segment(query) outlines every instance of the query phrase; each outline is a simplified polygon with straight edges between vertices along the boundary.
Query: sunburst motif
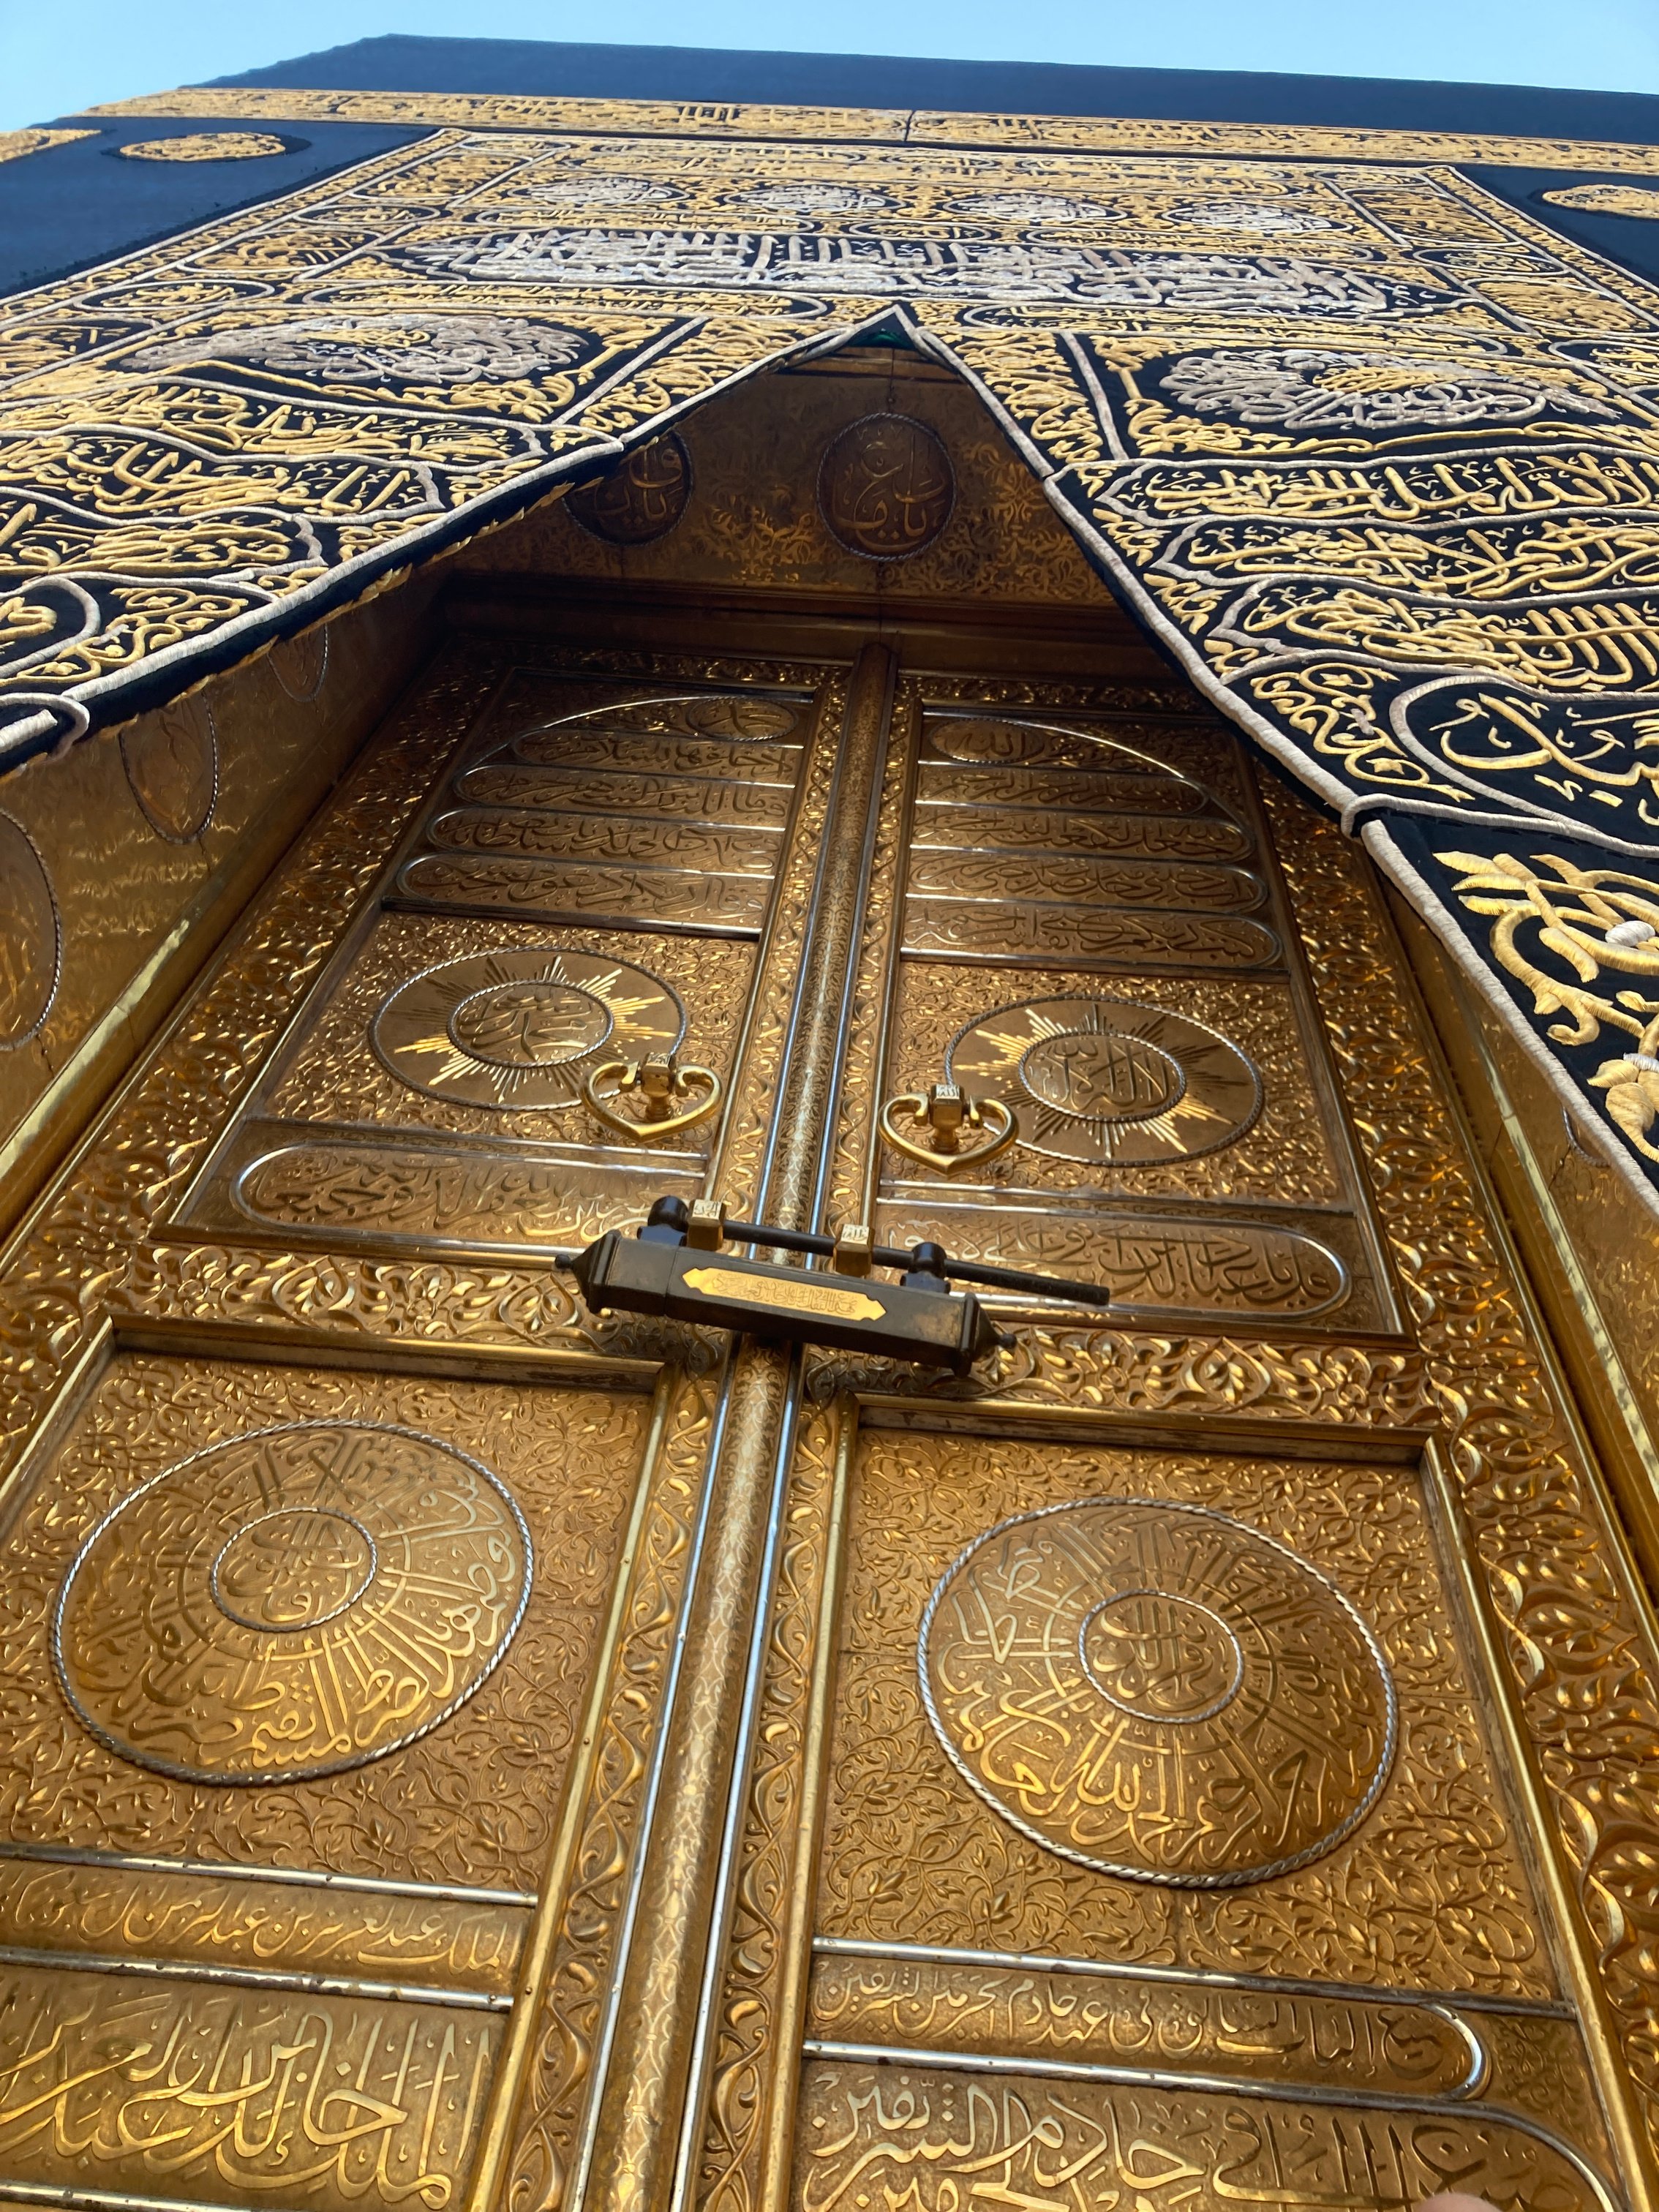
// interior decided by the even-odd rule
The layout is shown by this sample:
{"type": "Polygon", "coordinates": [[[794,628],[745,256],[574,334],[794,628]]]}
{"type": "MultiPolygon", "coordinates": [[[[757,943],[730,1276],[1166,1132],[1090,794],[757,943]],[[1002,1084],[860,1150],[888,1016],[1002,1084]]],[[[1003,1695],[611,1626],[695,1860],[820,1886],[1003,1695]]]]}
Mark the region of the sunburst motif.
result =
{"type": "Polygon", "coordinates": [[[1231,1141],[1249,1127],[1260,1108],[1260,1085],[1249,1062],[1228,1040],[1181,1015],[1157,1007],[1096,998],[1040,1000],[1000,1009],[963,1030],[946,1053],[951,1079],[971,1089],[993,1085],[1018,1114],[1022,1143],[1030,1150],[1075,1159],[1133,1166],[1191,1157],[1231,1141]]]}
{"type": "Polygon", "coordinates": [[[509,1111],[556,1109],[574,1104],[580,1095],[582,1065],[606,1045],[629,1057],[674,1049],[684,1030],[684,1012],[672,990],[646,971],[569,948],[503,948],[445,963],[411,978],[386,1000],[374,1021],[373,1041],[384,1063],[410,1086],[434,1097],[509,1111]]]}

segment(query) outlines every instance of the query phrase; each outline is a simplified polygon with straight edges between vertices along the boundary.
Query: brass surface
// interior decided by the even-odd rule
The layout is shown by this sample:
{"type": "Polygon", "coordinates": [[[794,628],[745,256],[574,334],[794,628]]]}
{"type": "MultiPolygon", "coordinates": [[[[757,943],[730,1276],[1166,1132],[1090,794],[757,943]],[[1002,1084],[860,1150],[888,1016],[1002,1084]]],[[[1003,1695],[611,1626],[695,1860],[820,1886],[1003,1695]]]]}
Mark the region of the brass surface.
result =
{"type": "MultiPolygon", "coordinates": [[[[1312,2207],[1456,2181],[1543,2212],[1599,2203],[1643,2172],[1626,2067],[1644,2079],[1646,1625],[1444,1109],[1363,863],[1276,793],[1271,841],[1226,733],[1054,678],[894,676],[890,665],[538,647],[523,666],[475,637],[444,662],[365,761],[0,1274],[13,1522],[0,1612],[0,1960],[31,2028],[26,2078],[0,2097],[0,2191],[63,2186],[65,2140],[109,2197],[261,2202],[298,2172],[317,2203],[393,2203],[404,2181],[469,2211],[849,2203],[872,2183],[944,2207],[979,2184],[1040,2197],[1073,2160],[1082,2188],[1263,2197],[1275,2156],[1312,2207]],[[1110,1279],[1124,1316],[1003,1309],[1018,1341],[963,1384],[858,1363],[738,1348],[724,1385],[704,1337],[582,1316],[546,1258],[670,1189],[808,1226],[854,1224],[1110,1279]],[[1051,1000],[1143,1003],[1232,1038],[1261,1073],[1261,1118],[1185,1160],[1081,1164],[1016,1149],[971,1187],[878,1180],[880,1102],[939,1080],[951,1038],[988,1012],[1051,1000]],[[428,1097],[376,1060],[374,1016],[414,974],[507,945],[656,976],[728,1091],[706,1151],[602,1141],[576,1107],[516,1110],[428,1097]],[[161,1773],[142,1759],[149,1693],[203,1628],[278,1654],[337,1651],[370,1620],[384,1548],[413,1539],[392,1440],[414,1436],[466,1513],[446,1559],[505,1607],[386,1726],[363,1699],[365,1761],[319,1771],[319,1705],[288,1699],[282,1787],[237,1775],[235,1684],[167,1704],[161,1773]],[[1218,939],[1111,974],[1106,956],[906,949],[905,904],[998,900],[1025,866],[1028,907],[1249,923],[1270,941],[1249,973],[1218,939]],[[1034,1658],[1067,1714],[1118,1713],[1104,1820],[1141,1853],[1132,1870],[1048,1818],[1039,1739],[1005,1772],[1000,1747],[1060,1706],[985,1735],[970,1698],[1034,1658]],[[516,862],[629,876],[586,916],[425,896],[408,865],[477,856],[439,824],[511,820],[516,862]],[[732,904],[665,913],[659,853],[599,861],[532,845],[579,819],[595,832],[754,838],[732,904]],[[1134,1581],[1054,1593],[1018,1555],[1104,1498],[1136,1500],[1134,1581]],[[1081,853],[1051,835],[1065,821],[1226,833],[1225,854],[1081,853]],[[1224,1761],[1256,1708],[1297,1739],[1217,1803],[1200,1731],[1224,1761]],[[242,2129],[225,2154],[191,2098],[222,2051],[242,2129]],[[1413,1323],[1401,1334],[1352,1151],[1352,1117],[1413,1323]],[[933,830],[964,814],[1051,840],[977,852],[933,830]],[[926,1616],[939,1722],[1000,1808],[971,1788],[927,1720],[917,1650],[926,1616]],[[489,1476],[520,1502],[534,1555],[517,1633],[513,1522],[489,1476]],[[320,2062],[353,2069],[349,2124],[298,2078],[320,2062]],[[459,788],[479,769],[530,780],[511,805],[459,788]],[[105,1740],[77,1720],[51,1668],[59,1597],[65,1673],[105,1740]],[[1212,1889],[1156,1881],[1187,1852],[1224,1876],[1212,1889]],[[1431,1485],[1418,1466],[1431,1412],[1448,1438],[1431,1485]],[[348,1444],[392,1454],[359,1495],[348,1444]],[[135,2039],[174,2054],[141,2081],[135,2039]]],[[[464,1034],[471,1053],[546,1054],[544,1007],[487,1005],[464,1034]]],[[[881,1298],[880,1283],[804,1270],[799,1294],[881,1298]]],[[[330,681],[321,644],[283,664],[295,692],[330,681]]]]}
{"type": "Polygon", "coordinates": [[[1020,2203],[1058,2201],[1146,2203],[1182,2188],[1191,2203],[1283,2203],[1287,2185],[1319,2212],[1360,2201],[1408,2206],[1455,2187],[1530,2212],[1611,2208],[1613,2196],[1568,2148],[1539,2128],[1477,2108],[1453,2127],[1438,2114],[1425,2126],[1421,2108],[1395,2114],[1290,2099],[1282,2105],[1223,2091],[1192,2097],[1165,2089],[1044,2080],[1026,2068],[989,2081],[920,2053],[902,2067],[811,2063],[805,2074],[794,2204],[802,2212],[835,2212],[880,2189],[927,2212],[957,2204],[975,2185],[994,2187],[1020,2203]]]}

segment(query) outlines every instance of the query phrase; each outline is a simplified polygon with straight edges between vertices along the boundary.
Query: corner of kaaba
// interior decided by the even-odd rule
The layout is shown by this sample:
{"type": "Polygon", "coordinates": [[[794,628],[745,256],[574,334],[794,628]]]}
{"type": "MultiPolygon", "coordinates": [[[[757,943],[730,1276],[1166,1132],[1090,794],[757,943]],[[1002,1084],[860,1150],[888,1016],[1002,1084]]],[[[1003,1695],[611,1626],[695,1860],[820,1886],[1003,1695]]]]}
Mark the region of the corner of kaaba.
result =
{"type": "Polygon", "coordinates": [[[1659,96],[1376,81],[388,37],[0,135],[0,2212],[1645,2212],[1659,2181],[1659,96]]]}

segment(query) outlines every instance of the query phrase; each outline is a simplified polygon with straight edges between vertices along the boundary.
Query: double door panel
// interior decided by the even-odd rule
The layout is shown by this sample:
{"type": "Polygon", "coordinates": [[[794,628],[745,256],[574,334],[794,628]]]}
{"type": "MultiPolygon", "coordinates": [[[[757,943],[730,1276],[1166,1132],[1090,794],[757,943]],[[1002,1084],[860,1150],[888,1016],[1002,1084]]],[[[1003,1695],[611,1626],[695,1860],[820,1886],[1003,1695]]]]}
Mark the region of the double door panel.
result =
{"type": "MultiPolygon", "coordinates": [[[[1645,2154],[1610,1998],[1596,1983],[1470,1502],[1476,1445],[1443,1429],[1486,1386],[1431,1267],[1424,1190],[1471,1190],[1442,1094],[1402,1106],[1411,1019],[1376,900],[1355,865],[1182,692],[909,671],[856,640],[819,662],[447,650],[6,1258],[9,1501],[0,1697],[0,2200],[121,2205],[725,2208],[1395,2206],[1453,2185],[1542,2212],[1619,2202],[1645,2154]],[[994,1301],[1013,1342],[966,1381],[583,1310],[552,1256],[676,1194],[807,1228],[843,1224],[1107,1284],[1112,1313],[994,1301]],[[708,1072],[706,1117],[641,1142],[617,1072],[655,1053],[708,1072]],[[943,1081],[1009,1109],[1018,1140],[984,1159],[940,1154],[915,1104],[943,1081]],[[1391,1142],[1428,1170],[1370,1184],[1391,1142]],[[1337,927],[1317,976],[1300,948],[1337,927]]],[[[1550,1382],[1517,1305],[1504,1389],[1546,1405],[1550,1382]]],[[[1475,1193],[1462,1263],[1498,1266],[1475,1193]]]]}

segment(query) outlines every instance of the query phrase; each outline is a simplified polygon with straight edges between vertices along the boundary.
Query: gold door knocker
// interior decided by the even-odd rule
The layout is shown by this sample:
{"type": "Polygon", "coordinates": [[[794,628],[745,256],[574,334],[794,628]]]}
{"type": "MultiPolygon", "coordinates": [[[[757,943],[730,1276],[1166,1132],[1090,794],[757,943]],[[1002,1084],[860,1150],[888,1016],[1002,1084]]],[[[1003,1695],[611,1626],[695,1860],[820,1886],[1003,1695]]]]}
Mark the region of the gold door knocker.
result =
{"type": "Polygon", "coordinates": [[[672,1054],[653,1054],[636,1061],[611,1060],[592,1068],[583,1079],[582,1094],[588,1109],[605,1127],[638,1144],[657,1144],[711,1117],[724,1097],[721,1079],[713,1070],[693,1064],[680,1066],[672,1054]],[[645,1111],[637,1119],[617,1110],[616,1102],[627,1096],[642,1099],[645,1111]],[[683,1110],[673,1110],[677,1101],[696,1099],[683,1110]]]}
{"type": "Polygon", "coordinates": [[[937,1084],[925,1094],[903,1094],[889,1100],[880,1110],[881,1133],[896,1150],[939,1174],[949,1176],[988,1163],[1010,1147],[1018,1139],[1018,1123],[1013,1112],[1000,1098],[969,1097],[952,1084],[937,1084]],[[895,1115],[907,1112],[911,1122],[927,1132],[925,1141],[905,1133],[895,1124],[895,1115]],[[963,1150],[962,1140],[964,1129],[984,1132],[983,1140],[963,1150]]]}

